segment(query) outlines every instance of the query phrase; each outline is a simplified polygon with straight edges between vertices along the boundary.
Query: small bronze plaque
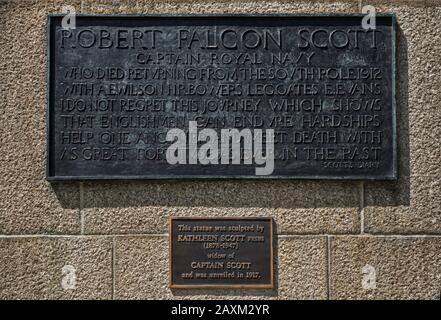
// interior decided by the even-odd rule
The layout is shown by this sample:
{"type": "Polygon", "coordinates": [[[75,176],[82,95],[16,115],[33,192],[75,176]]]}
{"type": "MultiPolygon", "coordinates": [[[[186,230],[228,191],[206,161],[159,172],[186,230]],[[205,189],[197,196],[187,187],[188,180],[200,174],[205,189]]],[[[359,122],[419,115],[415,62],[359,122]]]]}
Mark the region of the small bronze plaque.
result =
{"type": "Polygon", "coordinates": [[[171,217],[170,222],[170,288],[191,288],[206,287],[217,288],[221,287],[236,288],[273,288],[273,271],[272,218],[187,218],[171,217]]]}

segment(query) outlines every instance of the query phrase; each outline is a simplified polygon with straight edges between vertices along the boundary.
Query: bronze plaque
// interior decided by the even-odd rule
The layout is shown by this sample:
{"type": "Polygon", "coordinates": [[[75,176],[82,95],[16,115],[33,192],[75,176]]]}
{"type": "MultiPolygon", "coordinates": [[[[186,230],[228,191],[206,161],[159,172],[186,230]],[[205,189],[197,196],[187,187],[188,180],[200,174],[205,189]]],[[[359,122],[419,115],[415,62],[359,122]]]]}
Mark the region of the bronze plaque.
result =
{"type": "Polygon", "coordinates": [[[208,218],[170,217],[170,288],[191,288],[206,287],[217,288],[221,287],[236,288],[273,288],[273,269],[272,218],[208,218]]]}
{"type": "Polygon", "coordinates": [[[396,179],[395,60],[395,17],[391,15],[377,15],[375,30],[363,30],[362,15],[231,15],[206,15],[112,16],[76,16],[76,29],[64,30],[61,23],[63,16],[50,16],[48,62],[49,69],[48,156],[47,179],[52,180],[148,179],[341,179],[380,180],[396,179]]]}

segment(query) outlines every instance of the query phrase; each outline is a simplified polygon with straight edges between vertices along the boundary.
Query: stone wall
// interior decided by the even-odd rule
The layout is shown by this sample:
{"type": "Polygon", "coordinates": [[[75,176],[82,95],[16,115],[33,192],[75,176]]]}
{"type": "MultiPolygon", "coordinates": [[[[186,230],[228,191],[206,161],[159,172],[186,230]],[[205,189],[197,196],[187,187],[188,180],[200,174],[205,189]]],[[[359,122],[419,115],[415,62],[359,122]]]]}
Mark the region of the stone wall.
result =
{"type": "Polygon", "coordinates": [[[419,298],[439,299],[441,290],[441,99],[441,2],[436,0],[253,0],[68,0],[0,0],[0,299],[35,298],[151,299],[244,298],[310,299],[419,298]],[[262,181],[158,182],[105,182],[48,183],[45,178],[47,65],[46,61],[47,13],[61,12],[64,5],[72,5],[80,13],[355,13],[365,4],[374,5],[379,12],[395,12],[398,22],[397,65],[397,95],[399,154],[399,182],[262,181]],[[277,227],[276,270],[276,288],[272,290],[172,290],[168,288],[168,218],[172,216],[273,216],[277,227]],[[376,287],[363,286],[363,267],[376,274],[376,287]],[[71,271],[65,265],[75,269],[76,279],[75,289],[63,282],[71,271]]]}

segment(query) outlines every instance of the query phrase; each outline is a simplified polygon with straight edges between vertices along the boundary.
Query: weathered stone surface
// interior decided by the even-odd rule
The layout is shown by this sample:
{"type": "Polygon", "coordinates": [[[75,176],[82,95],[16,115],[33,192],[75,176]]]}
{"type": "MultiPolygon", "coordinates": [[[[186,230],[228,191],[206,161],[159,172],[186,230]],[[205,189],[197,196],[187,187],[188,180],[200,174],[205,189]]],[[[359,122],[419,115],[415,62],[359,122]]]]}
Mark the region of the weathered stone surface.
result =
{"type": "Polygon", "coordinates": [[[111,299],[112,287],[112,244],[111,240],[102,238],[101,239],[58,237],[45,237],[31,238],[0,238],[0,275],[0,299],[111,299]],[[72,281],[67,281],[69,275],[66,270],[63,274],[63,269],[67,264],[75,269],[75,289],[72,281]]]}
{"type": "Polygon", "coordinates": [[[272,290],[241,290],[215,289],[211,290],[183,289],[169,290],[168,285],[168,238],[160,236],[140,236],[136,237],[117,237],[115,241],[115,299],[221,299],[225,298],[234,299],[243,298],[256,299],[260,298],[297,299],[325,299],[327,294],[326,285],[326,239],[322,237],[305,237],[283,238],[278,241],[278,248],[275,252],[276,257],[276,288],[272,290]]]}
{"type": "MultiPolygon", "coordinates": [[[[79,193],[78,184],[68,184],[61,187],[51,186],[45,181],[46,141],[46,81],[47,77],[46,58],[46,31],[47,13],[56,11],[61,12],[62,5],[67,3],[60,1],[1,1],[0,6],[0,44],[2,51],[0,78],[0,156],[0,234],[71,233],[79,233],[79,193]]],[[[79,5],[80,1],[73,1],[68,4],[79,5]]]]}
{"type": "Polygon", "coordinates": [[[439,104],[441,93],[437,88],[441,87],[441,47],[436,45],[441,40],[439,32],[440,27],[439,18],[441,11],[441,3],[434,1],[415,2],[385,1],[368,1],[380,12],[395,12],[398,21],[397,62],[397,101],[399,149],[399,180],[395,183],[366,183],[365,188],[365,224],[365,230],[372,233],[437,234],[441,233],[441,212],[439,196],[439,183],[441,176],[439,165],[441,157],[441,136],[436,132],[441,132],[441,111],[439,104]]]}
{"type": "Polygon", "coordinates": [[[277,252],[278,254],[278,290],[279,298],[286,299],[327,299],[327,242],[325,237],[315,238],[304,237],[298,238],[293,238],[284,238],[279,240],[277,252]]]}
{"type": "Polygon", "coordinates": [[[78,184],[65,184],[62,186],[54,185],[43,189],[37,188],[33,189],[8,187],[0,187],[0,234],[12,234],[16,235],[31,234],[75,234],[80,232],[79,191],[78,184]]]}
{"type": "Polygon", "coordinates": [[[84,212],[86,233],[167,233],[168,216],[274,216],[279,233],[356,233],[360,226],[358,215],[358,192],[356,183],[324,182],[294,182],[290,181],[260,182],[243,181],[239,182],[149,182],[115,183],[84,183],[84,212]]]}
{"type": "Polygon", "coordinates": [[[376,234],[436,234],[441,232],[441,175],[439,176],[413,176],[406,181],[401,182],[399,187],[396,183],[384,184],[377,186],[370,184],[367,186],[365,216],[365,232],[376,234]]]}
{"type": "Polygon", "coordinates": [[[115,299],[168,299],[173,297],[168,287],[168,238],[163,236],[152,236],[150,237],[135,237],[125,238],[119,237],[115,239],[115,299]]]}
{"type": "Polygon", "coordinates": [[[396,5],[403,6],[412,6],[416,7],[421,6],[435,6],[439,5],[439,1],[437,0],[360,0],[360,5],[372,5],[377,7],[384,6],[391,6],[393,5],[398,6],[396,5]]]}
{"type": "Polygon", "coordinates": [[[28,188],[45,187],[46,147],[46,91],[47,71],[46,62],[47,32],[46,28],[47,20],[47,14],[51,12],[61,12],[63,6],[68,4],[80,8],[80,0],[68,1],[38,1],[23,0],[19,1],[2,1],[0,5],[0,25],[1,29],[0,42],[2,49],[0,80],[0,108],[2,112],[0,116],[0,186],[16,186],[22,188],[28,188]]]}
{"type": "Polygon", "coordinates": [[[441,277],[441,238],[437,237],[418,238],[392,237],[341,236],[331,238],[330,299],[440,299],[441,277]],[[365,276],[362,272],[365,267],[365,276]],[[366,272],[371,269],[370,273],[366,272]]]}
{"type": "Polygon", "coordinates": [[[152,1],[146,0],[137,1],[133,0],[112,0],[104,1],[82,0],[82,12],[105,13],[118,13],[122,12],[129,13],[219,13],[284,13],[307,12],[357,12],[359,3],[359,0],[325,0],[317,1],[295,0],[278,0],[269,2],[250,0],[246,0],[238,2],[231,0],[222,0],[218,1],[214,0],[188,0],[184,2],[179,0],[152,1]]]}

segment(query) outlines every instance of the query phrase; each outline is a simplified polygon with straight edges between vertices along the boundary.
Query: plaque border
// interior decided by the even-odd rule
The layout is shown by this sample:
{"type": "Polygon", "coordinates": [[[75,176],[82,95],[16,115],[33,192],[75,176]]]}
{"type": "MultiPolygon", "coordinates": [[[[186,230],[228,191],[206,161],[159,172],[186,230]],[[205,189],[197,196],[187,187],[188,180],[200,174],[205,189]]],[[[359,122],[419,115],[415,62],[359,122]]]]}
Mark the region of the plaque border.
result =
{"type": "Polygon", "coordinates": [[[193,216],[189,217],[181,216],[169,216],[169,281],[168,281],[170,289],[274,289],[274,246],[273,227],[274,221],[273,217],[209,217],[193,216]],[[270,225],[270,283],[266,284],[218,284],[220,285],[212,284],[196,284],[182,285],[173,283],[173,251],[172,222],[179,220],[243,220],[255,220],[268,221],[270,225]]]}
{"type": "MultiPolygon", "coordinates": [[[[50,182],[65,181],[110,181],[161,180],[175,181],[202,180],[206,181],[215,180],[310,180],[337,181],[398,181],[398,164],[396,94],[396,45],[397,19],[394,12],[376,14],[377,19],[389,18],[391,25],[391,47],[392,105],[391,115],[392,119],[392,168],[388,175],[383,176],[367,175],[306,175],[286,176],[274,175],[264,176],[242,175],[166,175],[162,174],[140,175],[113,175],[91,176],[86,175],[64,176],[52,174],[53,163],[52,159],[52,129],[51,124],[54,95],[52,88],[54,68],[51,59],[54,50],[53,40],[51,36],[54,19],[62,18],[66,14],[52,13],[47,14],[47,57],[46,62],[47,66],[46,119],[46,180],[50,182]]],[[[247,18],[315,18],[362,18],[366,15],[359,13],[308,13],[267,14],[198,14],[143,14],[75,14],[79,18],[113,18],[117,19],[156,18],[236,18],[240,17],[247,18]]]]}

